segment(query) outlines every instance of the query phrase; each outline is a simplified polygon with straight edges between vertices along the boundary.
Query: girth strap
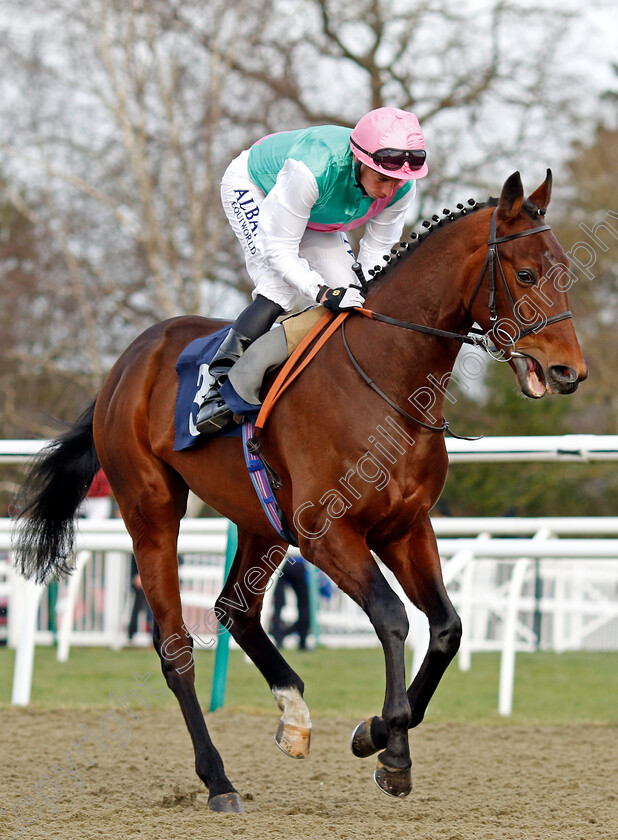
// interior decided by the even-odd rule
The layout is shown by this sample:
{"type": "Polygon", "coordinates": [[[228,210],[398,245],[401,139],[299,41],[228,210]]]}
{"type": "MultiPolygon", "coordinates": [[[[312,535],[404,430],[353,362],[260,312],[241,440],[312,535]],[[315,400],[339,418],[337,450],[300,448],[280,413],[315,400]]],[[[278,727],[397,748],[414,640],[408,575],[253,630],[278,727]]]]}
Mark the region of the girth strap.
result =
{"type": "Polygon", "coordinates": [[[350,309],[336,316],[331,312],[327,311],[314,327],[310,330],[284,364],[265,398],[255,423],[254,439],[258,437],[265,424],[268,417],[278,399],[300,373],[309,363],[347,316],[350,309]],[[299,364],[301,356],[317,337],[316,343],[299,364]]]}

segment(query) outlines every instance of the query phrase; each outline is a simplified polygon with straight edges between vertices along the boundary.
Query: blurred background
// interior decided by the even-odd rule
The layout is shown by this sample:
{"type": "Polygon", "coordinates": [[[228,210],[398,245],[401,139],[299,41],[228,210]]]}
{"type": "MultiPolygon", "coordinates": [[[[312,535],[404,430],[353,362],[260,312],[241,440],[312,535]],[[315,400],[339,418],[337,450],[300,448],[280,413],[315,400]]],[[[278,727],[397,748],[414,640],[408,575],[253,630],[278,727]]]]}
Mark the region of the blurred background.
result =
{"type": "MultiPolygon", "coordinates": [[[[590,380],[571,398],[523,402],[505,365],[489,363],[473,389],[454,388],[448,419],[460,434],[615,434],[618,406],[613,376],[618,347],[616,334],[618,227],[618,185],[618,77],[615,3],[581,0],[407,0],[207,0],[0,0],[0,371],[0,438],[50,437],[58,432],[58,420],[73,420],[92,399],[109,368],[128,343],[153,322],[187,312],[233,318],[246,302],[250,289],[241,256],[219,204],[219,180],[227,164],[239,151],[267,133],[321,123],[353,124],[369,109],[389,104],[416,112],[425,132],[430,173],[420,184],[408,227],[458,201],[496,195],[510,173],[519,169],[530,194],[553,168],[555,189],[549,220],[566,251],[587,237],[580,226],[608,222],[592,267],[579,275],[569,297],[590,371],[590,380]]],[[[443,499],[444,511],[458,515],[614,513],[618,488],[611,465],[517,464],[503,469],[477,464],[453,468],[443,499]]],[[[0,513],[4,513],[19,480],[21,466],[10,466],[0,472],[0,513]]]]}

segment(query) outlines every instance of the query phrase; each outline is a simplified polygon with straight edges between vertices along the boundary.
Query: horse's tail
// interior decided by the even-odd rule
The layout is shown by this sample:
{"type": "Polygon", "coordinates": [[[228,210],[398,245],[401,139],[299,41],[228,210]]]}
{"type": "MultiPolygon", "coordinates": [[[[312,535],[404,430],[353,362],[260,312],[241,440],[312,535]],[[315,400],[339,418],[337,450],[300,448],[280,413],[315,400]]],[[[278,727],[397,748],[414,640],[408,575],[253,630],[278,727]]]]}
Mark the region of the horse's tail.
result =
{"type": "Polygon", "coordinates": [[[93,439],[93,419],[95,404],[94,401],[71,428],[48,445],[35,457],[16,500],[15,506],[18,523],[14,545],[16,565],[23,575],[42,583],[52,576],[62,576],[70,573],[74,567],[73,551],[76,514],[100,466],[93,439]]]}

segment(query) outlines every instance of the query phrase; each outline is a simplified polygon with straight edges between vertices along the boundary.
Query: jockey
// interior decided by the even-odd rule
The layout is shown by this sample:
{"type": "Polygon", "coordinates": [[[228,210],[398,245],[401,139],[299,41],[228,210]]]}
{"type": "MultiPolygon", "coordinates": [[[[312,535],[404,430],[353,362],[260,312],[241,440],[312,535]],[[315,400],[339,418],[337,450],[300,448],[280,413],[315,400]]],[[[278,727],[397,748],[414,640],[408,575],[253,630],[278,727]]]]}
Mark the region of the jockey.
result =
{"type": "Polygon", "coordinates": [[[212,434],[227,426],[233,415],[218,393],[232,366],[252,342],[269,330],[279,315],[293,310],[298,296],[308,298],[336,312],[363,305],[364,299],[351,265],[356,261],[345,231],[366,224],[357,259],[365,272],[382,261],[384,255],[401,237],[406,212],[415,194],[415,180],[427,175],[424,137],[415,114],[386,106],[363,116],[353,129],[329,125],[279,133],[263,138],[231,162],[223,176],[221,186],[222,203],[229,222],[243,248],[247,269],[255,286],[252,303],[240,314],[208,367],[213,381],[196,421],[198,432],[212,434]]]}

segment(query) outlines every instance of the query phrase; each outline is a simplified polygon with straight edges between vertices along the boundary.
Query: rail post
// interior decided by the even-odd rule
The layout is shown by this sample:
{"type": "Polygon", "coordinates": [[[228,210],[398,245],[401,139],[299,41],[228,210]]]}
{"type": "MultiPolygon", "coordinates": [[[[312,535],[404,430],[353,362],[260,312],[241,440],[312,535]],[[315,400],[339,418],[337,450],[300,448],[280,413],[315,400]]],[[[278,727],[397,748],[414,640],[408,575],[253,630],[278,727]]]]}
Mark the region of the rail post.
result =
{"type": "MultiPolygon", "coordinates": [[[[229,657],[230,635],[228,630],[224,630],[218,637],[215,658],[211,695],[211,699],[209,711],[213,712],[223,707],[225,694],[229,657]]],[[[237,528],[234,523],[228,521],[228,530],[223,580],[227,579],[237,548],[238,541],[237,528]]]]}

